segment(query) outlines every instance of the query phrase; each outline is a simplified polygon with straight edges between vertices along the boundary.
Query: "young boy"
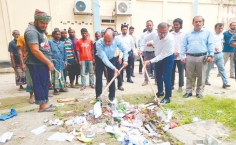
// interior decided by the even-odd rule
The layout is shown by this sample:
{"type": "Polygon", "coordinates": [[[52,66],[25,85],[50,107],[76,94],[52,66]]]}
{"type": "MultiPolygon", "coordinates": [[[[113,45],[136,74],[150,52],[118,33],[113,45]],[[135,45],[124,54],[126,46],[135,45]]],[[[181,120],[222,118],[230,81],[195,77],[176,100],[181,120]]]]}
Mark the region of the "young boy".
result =
{"type": "Polygon", "coordinates": [[[81,66],[81,80],[82,86],[80,90],[82,91],[83,90],[86,88],[86,69],[90,70],[89,71],[89,79],[91,88],[95,88],[94,83],[94,69],[93,71],[94,54],[93,43],[91,39],[88,38],[88,32],[86,28],[82,28],[81,31],[82,38],[77,41],[76,44],[76,48],[78,56],[79,62],[79,63],[81,66]]]}

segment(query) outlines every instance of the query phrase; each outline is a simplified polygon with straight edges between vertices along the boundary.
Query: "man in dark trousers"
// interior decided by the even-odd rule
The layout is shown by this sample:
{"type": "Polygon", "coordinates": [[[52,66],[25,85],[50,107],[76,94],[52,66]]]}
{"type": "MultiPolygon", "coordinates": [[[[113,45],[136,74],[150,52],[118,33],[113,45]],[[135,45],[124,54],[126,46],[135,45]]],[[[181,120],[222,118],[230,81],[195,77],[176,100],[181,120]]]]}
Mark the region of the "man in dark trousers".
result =
{"type": "MultiPolygon", "coordinates": [[[[97,51],[95,58],[96,66],[96,88],[95,90],[96,94],[96,98],[97,98],[101,95],[102,91],[102,86],[103,88],[102,81],[102,77],[104,65],[107,69],[108,75],[108,80],[111,81],[114,76],[115,75],[119,75],[120,72],[119,71],[115,66],[115,64],[117,60],[118,59],[114,57],[117,47],[118,48],[123,52],[124,56],[124,60],[123,64],[125,67],[129,64],[127,62],[128,58],[128,54],[127,50],[120,39],[117,37],[115,37],[113,30],[109,29],[107,29],[104,35],[104,38],[99,39],[96,43],[96,47],[97,51]]],[[[114,82],[110,85],[109,90],[109,100],[110,100],[112,104],[115,96],[115,82],[114,82]]]]}

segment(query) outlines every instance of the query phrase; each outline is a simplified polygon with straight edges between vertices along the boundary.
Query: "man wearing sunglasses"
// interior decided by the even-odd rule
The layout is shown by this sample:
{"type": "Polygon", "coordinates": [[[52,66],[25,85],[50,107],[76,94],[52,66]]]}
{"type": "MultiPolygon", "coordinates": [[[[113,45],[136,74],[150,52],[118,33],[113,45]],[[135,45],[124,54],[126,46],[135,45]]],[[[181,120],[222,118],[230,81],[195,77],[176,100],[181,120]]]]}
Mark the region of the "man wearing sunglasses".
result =
{"type": "Polygon", "coordinates": [[[172,70],[174,62],[174,39],[172,35],[168,33],[169,29],[169,25],[163,22],[158,25],[158,27],[157,32],[153,32],[146,37],[145,40],[146,45],[154,47],[155,52],[155,56],[153,59],[145,61],[143,64],[144,64],[144,66],[152,64],[150,63],[155,63],[156,78],[158,86],[158,91],[156,95],[158,96],[158,97],[166,95],[165,96],[161,101],[162,104],[170,103],[170,98],[172,95],[172,87],[171,78],[172,70]],[[164,92],[163,83],[164,81],[165,87],[165,94],[164,92]]]}

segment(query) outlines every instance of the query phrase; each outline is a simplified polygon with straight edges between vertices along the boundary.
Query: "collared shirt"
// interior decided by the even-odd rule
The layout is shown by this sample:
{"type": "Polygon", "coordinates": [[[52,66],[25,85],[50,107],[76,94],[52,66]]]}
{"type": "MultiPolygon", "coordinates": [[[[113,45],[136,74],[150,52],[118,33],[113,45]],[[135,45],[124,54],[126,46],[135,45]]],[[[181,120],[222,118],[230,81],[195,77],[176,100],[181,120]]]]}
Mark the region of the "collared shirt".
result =
{"type": "Polygon", "coordinates": [[[117,48],[118,47],[123,53],[124,61],[127,61],[128,59],[128,48],[126,48],[127,46],[123,44],[121,40],[117,37],[115,37],[111,45],[107,46],[104,43],[104,38],[99,39],[96,43],[96,47],[97,51],[96,55],[102,60],[104,64],[113,70],[115,67],[109,60],[113,58],[115,54],[115,52],[117,48]]]}
{"type": "Polygon", "coordinates": [[[164,59],[165,58],[171,55],[173,55],[174,51],[174,40],[173,36],[169,33],[167,34],[165,38],[160,40],[159,36],[158,36],[157,32],[153,32],[147,36],[144,40],[144,42],[145,44],[150,41],[153,41],[153,45],[155,50],[155,57],[149,61],[151,61],[151,63],[157,62],[164,59]]]}
{"type": "Polygon", "coordinates": [[[214,43],[215,41],[214,45],[215,43],[214,48],[217,48],[219,50],[216,52],[222,52],[223,43],[224,39],[224,37],[222,33],[218,34],[215,32],[214,35],[214,43]]]}
{"type": "Polygon", "coordinates": [[[130,35],[129,34],[123,35],[122,34],[118,36],[122,42],[126,45],[128,50],[127,49],[128,52],[132,50],[134,52],[132,53],[136,53],[135,44],[134,46],[135,42],[134,44],[134,38],[130,35]]]}
{"type": "MultiPolygon", "coordinates": [[[[236,43],[236,34],[235,32],[231,38],[230,37],[229,45],[233,43],[236,43]]],[[[234,61],[236,61],[236,48],[234,47],[233,46],[234,50],[234,61]]]]}
{"type": "Polygon", "coordinates": [[[143,33],[140,39],[140,50],[143,51],[154,51],[154,48],[152,47],[146,46],[146,42],[144,42],[145,37],[154,31],[151,32],[147,31],[143,33]]]}
{"type": "Polygon", "coordinates": [[[61,41],[56,42],[54,38],[53,38],[49,40],[49,44],[52,52],[52,60],[54,61],[52,61],[54,65],[55,68],[60,71],[61,70],[65,69],[64,68],[65,63],[67,63],[67,57],[64,47],[64,43],[61,41]]]}
{"type": "Polygon", "coordinates": [[[234,52],[234,48],[229,45],[230,40],[233,35],[234,34],[232,34],[228,31],[226,31],[223,33],[224,37],[224,47],[223,52],[234,52]]]}
{"type": "Polygon", "coordinates": [[[180,31],[177,33],[174,31],[171,32],[170,35],[171,33],[174,38],[175,42],[174,48],[174,52],[178,52],[179,54],[176,58],[175,56],[175,60],[180,60],[180,57],[181,47],[184,39],[185,33],[181,28],[180,31]]]}
{"type": "Polygon", "coordinates": [[[17,42],[17,40],[12,40],[9,44],[8,48],[8,52],[12,53],[14,58],[15,64],[20,64],[19,58],[18,55],[18,47],[16,46],[17,42]]]}
{"type": "Polygon", "coordinates": [[[186,53],[195,54],[203,53],[207,53],[207,55],[214,55],[214,36],[212,32],[204,28],[203,27],[200,31],[196,32],[193,30],[187,33],[186,33],[185,37],[183,41],[181,52],[181,58],[185,58],[186,57],[186,53]]]}

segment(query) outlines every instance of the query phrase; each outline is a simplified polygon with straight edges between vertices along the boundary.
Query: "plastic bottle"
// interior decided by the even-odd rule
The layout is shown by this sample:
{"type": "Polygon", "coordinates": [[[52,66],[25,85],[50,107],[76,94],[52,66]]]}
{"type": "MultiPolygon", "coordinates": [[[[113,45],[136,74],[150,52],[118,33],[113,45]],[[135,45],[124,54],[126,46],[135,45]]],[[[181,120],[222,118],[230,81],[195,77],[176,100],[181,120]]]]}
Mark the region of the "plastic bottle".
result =
{"type": "Polygon", "coordinates": [[[129,135],[127,134],[124,136],[124,140],[122,145],[129,145],[130,141],[129,139],[129,135]]]}

